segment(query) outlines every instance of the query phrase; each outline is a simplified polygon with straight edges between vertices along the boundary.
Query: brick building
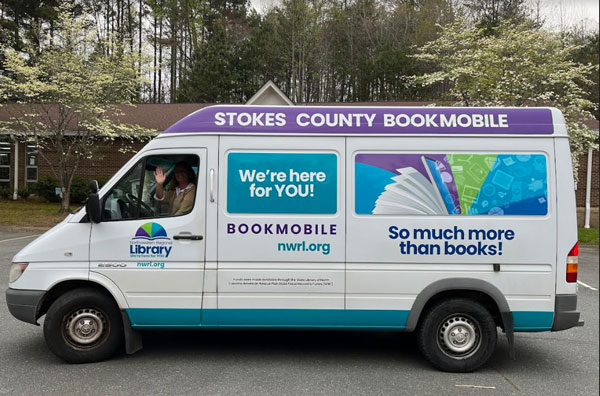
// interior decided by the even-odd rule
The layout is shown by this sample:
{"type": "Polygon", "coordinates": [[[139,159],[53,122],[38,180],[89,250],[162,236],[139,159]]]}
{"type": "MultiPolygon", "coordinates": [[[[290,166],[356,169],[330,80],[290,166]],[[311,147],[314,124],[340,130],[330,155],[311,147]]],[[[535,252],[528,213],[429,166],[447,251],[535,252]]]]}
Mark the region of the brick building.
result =
{"type": "MultiPolygon", "coordinates": [[[[8,187],[11,191],[15,191],[15,180],[19,189],[53,174],[49,167],[37,152],[35,145],[17,142],[10,134],[0,134],[0,187],[8,187]]],[[[205,104],[183,103],[185,104],[139,104],[135,106],[122,106],[123,114],[121,121],[153,129],[159,133],[188,114],[209,105],[205,104]]],[[[102,145],[94,159],[83,161],[77,174],[85,180],[109,178],[131,158],[132,154],[118,151],[122,143],[117,140],[110,144],[102,145]]],[[[591,212],[590,221],[592,227],[598,227],[599,187],[599,165],[598,150],[594,150],[592,154],[590,208],[591,212]]],[[[576,195],[578,210],[578,223],[583,227],[585,214],[588,162],[586,154],[581,160],[576,195]]],[[[247,104],[293,104],[273,85],[266,84],[247,104]]],[[[386,102],[384,103],[353,103],[353,105],[370,106],[424,106],[430,103],[418,102],[386,102]]],[[[0,120],[7,120],[10,116],[5,106],[0,108],[0,120]]],[[[58,160],[57,153],[45,152],[46,157],[51,161],[58,160]]],[[[587,125],[598,133],[598,120],[593,120],[587,125]]],[[[133,143],[132,149],[137,150],[146,143],[133,143]]],[[[341,103],[328,103],[327,105],[346,105],[341,103]]]]}

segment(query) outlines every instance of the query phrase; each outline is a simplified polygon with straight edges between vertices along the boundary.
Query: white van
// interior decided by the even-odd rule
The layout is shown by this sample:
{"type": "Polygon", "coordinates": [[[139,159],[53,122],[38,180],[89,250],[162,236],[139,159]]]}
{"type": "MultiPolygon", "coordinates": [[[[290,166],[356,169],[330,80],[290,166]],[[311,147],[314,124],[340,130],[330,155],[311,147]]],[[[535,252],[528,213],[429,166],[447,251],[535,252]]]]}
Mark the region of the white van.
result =
{"type": "Polygon", "coordinates": [[[100,191],[92,193],[86,206],[25,247],[14,257],[6,297],[9,309],[16,318],[34,324],[45,314],[44,333],[48,347],[67,362],[89,362],[109,358],[124,344],[128,354],[142,348],[140,332],[147,329],[260,328],[295,329],[355,329],[417,332],[419,348],[434,366],[445,371],[472,371],[486,362],[495,349],[498,326],[505,332],[512,350],[514,332],[558,331],[582,324],[577,309],[577,239],[574,185],[567,132],[562,114],[553,108],[282,107],[212,106],[187,116],[145,146],[100,191]]]}

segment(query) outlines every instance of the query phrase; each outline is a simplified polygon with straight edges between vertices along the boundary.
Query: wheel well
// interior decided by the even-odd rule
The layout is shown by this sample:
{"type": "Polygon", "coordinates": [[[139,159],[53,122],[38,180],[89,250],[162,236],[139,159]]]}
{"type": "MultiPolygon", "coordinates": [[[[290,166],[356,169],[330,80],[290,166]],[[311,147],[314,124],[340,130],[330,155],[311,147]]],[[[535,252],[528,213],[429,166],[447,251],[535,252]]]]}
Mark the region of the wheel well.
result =
{"type": "Polygon", "coordinates": [[[80,288],[85,288],[97,290],[101,292],[111,299],[116,304],[114,297],[102,286],[93,282],[81,280],[68,280],[54,285],[44,296],[38,308],[36,319],[46,314],[53,302],[68,291],[80,288]]]}
{"type": "Polygon", "coordinates": [[[494,319],[496,326],[504,327],[498,306],[494,299],[484,292],[472,290],[446,290],[436,294],[429,299],[423,308],[419,320],[420,323],[423,316],[423,314],[441,301],[453,298],[462,298],[476,301],[483,305],[490,313],[494,319]]]}

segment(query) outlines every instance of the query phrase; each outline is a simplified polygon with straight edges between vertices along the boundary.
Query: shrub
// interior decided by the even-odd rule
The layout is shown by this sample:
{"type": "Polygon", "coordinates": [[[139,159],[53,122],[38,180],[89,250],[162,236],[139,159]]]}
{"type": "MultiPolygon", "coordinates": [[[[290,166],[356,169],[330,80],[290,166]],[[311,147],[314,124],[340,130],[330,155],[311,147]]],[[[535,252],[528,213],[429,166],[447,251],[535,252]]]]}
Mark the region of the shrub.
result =
{"type": "Polygon", "coordinates": [[[17,192],[20,198],[25,199],[29,197],[31,193],[30,189],[27,187],[21,187],[23,188],[19,188],[17,192]]]}
{"type": "Polygon", "coordinates": [[[56,189],[58,186],[58,181],[54,177],[48,176],[32,185],[31,189],[34,193],[40,197],[45,199],[51,202],[60,202],[60,197],[56,195],[56,189]]]}
{"type": "Polygon", "coordinates": [[[0,198],[7,199],[11,198],[12,194],[10,188],[6,187],[0,187],[0,198]]]}
{"type": "Polygon", "coordinates": [[[75,176],[72,181],[70,193],[70,200],[72,203],[83,204],[86,200],[89,194],[90,194],[89,183],[85,181],[79,176],[75,176]]]}
{"type": "MultiPolygon", "coordinates": [[[[34,184],[29,188],[28,192],[33,193],[51,202],[60,202],[60,197],[56,195],[55,190],[59,185],[57,180],[53,176],[48,176],[34,184]]],[[[76,204],[83,204],[85,203],[90,192],[89,185],[90,180],[86,182],[81,176],[74,176],[71,186],[70,195],[70,202],[76,204]]],[[[100,188],[108,181],[109,177],[99,177],[97,178],[100,188]]]]}

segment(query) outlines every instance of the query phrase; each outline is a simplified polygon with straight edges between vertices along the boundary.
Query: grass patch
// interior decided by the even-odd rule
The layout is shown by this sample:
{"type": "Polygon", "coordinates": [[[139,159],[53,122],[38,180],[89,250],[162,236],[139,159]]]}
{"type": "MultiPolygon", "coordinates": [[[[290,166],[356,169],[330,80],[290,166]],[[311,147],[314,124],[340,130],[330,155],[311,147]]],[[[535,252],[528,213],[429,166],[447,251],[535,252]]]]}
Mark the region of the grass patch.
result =
{"type": "Polygon", "coordinates": [[[578,238],[579,244],[584,245],[599,245],[599,228],[578,228],[578,238]]]}
{"type": "Polygon", "coordinates": [[[49,229],[65,218],[67,216],[59,213],[60,203],[53,203],[19,200],[15,201],[5,200],[0,200],[0,225],[18,229],[49,229]]]}

